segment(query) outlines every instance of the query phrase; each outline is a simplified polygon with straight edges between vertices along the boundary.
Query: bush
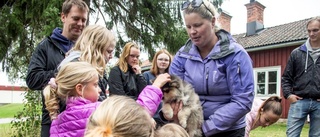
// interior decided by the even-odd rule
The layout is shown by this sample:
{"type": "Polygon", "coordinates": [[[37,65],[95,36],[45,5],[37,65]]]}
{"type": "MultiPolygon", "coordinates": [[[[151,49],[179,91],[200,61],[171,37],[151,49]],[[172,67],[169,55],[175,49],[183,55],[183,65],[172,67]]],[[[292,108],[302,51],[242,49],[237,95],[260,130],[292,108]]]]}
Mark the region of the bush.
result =
{"type": "Polygon", "coordinates": [[[14,116],[14,120],[11,122],[12,126],[12,129],[14,129],[13,136],[16,137],[35,136],[40,136],[41,118],[41,114],[42,114],[41,110],[42,108],[41,91],[26,90],[27,92],[24,93],[25,99],[24,106],[23,110],[19,112],[14,116]]]}

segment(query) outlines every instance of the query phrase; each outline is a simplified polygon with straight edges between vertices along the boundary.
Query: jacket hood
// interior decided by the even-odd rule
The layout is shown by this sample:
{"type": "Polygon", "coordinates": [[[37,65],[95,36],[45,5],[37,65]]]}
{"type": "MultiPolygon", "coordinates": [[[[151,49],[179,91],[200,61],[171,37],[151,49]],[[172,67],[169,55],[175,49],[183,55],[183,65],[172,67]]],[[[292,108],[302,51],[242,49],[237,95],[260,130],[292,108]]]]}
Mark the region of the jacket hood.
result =
{"type": "Polygon", "coordinates": [[[81,54],[81,52],[79,51],[70,51],[70,52],[64,60],[59,64],[58,69],[59,71],[61,67],[62,66],[68,63],[79,59],[81,54]]]}
{"type": "MultiPolygon", "coordinates": [[[[236,52],[236,50],[240,50],[236,48],[235,49],[235,45],[230,43],[235,43],[236,41],[237,40],[233,39],[231,35],[226,31],[222,29],[217,32],[216,33],[216,34],[219,39],[219,40],[208,55],[209,58],[213,59],[217,59],[222,58],[236,52]]],[[[180,56],[185,56],[185,58],[191,58],[188,56],[196,56],[196,53],[198,53],[196,45],[193,44],[190,38],[186,43],[185,46],[180,49],[180,53],[190,53],[188,54],[182,55],[184,54],[180,54],[180,56]]],[[[198,54],[197,57],[198,55],[200,59],[200,57],[198,54]]]]}
{"type": "Polygon", "coordinates": [[[63,50],[64,52],[68,52],[72,47],[74,44],[73,42],[69,40],[64,36],[62,34],[62,29],[60,28],[56,28],[53,30],[53,34],[52,32],[51,38],[58,42],[59,42],[60,45],[59,45],[63,50]]]}

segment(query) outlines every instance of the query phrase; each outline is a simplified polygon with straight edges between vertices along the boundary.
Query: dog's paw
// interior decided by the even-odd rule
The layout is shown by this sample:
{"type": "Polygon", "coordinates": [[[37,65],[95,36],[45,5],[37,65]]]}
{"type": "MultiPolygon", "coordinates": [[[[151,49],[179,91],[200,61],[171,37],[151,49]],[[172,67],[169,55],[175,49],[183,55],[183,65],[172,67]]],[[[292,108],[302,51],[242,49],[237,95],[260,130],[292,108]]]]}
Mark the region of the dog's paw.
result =
{"type": "Polygon", "coordinates": [[[180,125],[184,128],[188,127],[187,126],[187,122],[185,121],[179,121],[180,125]]]}
{"type": "Polygon", "coordinates": [[[173,113],[171,112],[166,112],[168,113],[164,113],[165,117],[171,119],[173,118],[173,113]]]}

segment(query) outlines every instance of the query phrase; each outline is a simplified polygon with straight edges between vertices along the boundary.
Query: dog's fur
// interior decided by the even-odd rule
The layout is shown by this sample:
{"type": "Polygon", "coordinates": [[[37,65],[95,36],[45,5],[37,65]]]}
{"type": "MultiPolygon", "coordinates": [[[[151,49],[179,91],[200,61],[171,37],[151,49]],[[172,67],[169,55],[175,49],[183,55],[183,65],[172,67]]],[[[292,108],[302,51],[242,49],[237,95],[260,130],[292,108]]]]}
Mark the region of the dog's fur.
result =
{"type": "Polygon", "coordinates": [[[196,94],[192,85],[184,81],[177,76],[171,75],[171,81],[162,87],[163,95],[163,104],[162,111],[166,118],[172,118],[173,116],[173,110],[171,107],[170,103],[175,101],[177,102],[182,101],[183,105],[182,109],[178,112],[178,115],[179,123],[182,127],[186,129],[190,137],[202,137],[202,133],[201,126],[203,122],[203,111],[199,100],[199,96],[196,94]]]}

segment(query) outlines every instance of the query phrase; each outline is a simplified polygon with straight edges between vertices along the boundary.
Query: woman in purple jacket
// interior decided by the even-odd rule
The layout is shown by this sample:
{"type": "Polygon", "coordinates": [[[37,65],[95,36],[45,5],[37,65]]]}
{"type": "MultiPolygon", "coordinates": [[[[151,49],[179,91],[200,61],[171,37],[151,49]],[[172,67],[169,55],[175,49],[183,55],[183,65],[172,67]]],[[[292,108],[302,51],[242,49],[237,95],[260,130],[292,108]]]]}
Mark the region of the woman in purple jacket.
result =
{"type": "MultiPolygon", "coordinates": [[[[101,90],[98,85],[99,78],[99,74],[96,68],[90,64],[85,62],[71,62],[62,66],[57,75],[55,80],[52,79],[51,84],[44,89],[44,93],[46,108],[49,112],[50,117],[52,121],[50,132],[50,137],[59,136],[74,136],[76,137],[84,135],[84,131],[87,123],[87,120],[93,111],[99,106],[100,102],[97,102],[99,97],[99,93],[101,90]],[[61,100],[66,102],[66,110],[59,114],[59,101],[61,100]]],[[[170,80],[170,76],[167,74],[163,74],[156,79],[154,84],[146,87],[139,96],[136,102],[145,107],[151,116],[155,113],[160,102],[162,98],[162,93],[160,89],[162,85],[170,80]]]]}
{"type": "MultiPolygon", "coordinates": [[[[218,28],[217,25],[215,8],[208,0],[194,0],[191,2],[187,1],[182,6],[184,20],[187,32],[190,39],[187,42],[176,54],[170,67],[170,73],[178,76],[193,85],[196,92],[199,96],[203,108],[204,122],[202,126],[202,129],[205,136],[243,137],[245,133],[245,115],[250,111],[254,96],[254,83],[252,62],[248,54],[242,46],[237,43],[227,31],[218,28]]],[[[178,109],[180,107],[173,107],[174,109],[178,109]]]]}

